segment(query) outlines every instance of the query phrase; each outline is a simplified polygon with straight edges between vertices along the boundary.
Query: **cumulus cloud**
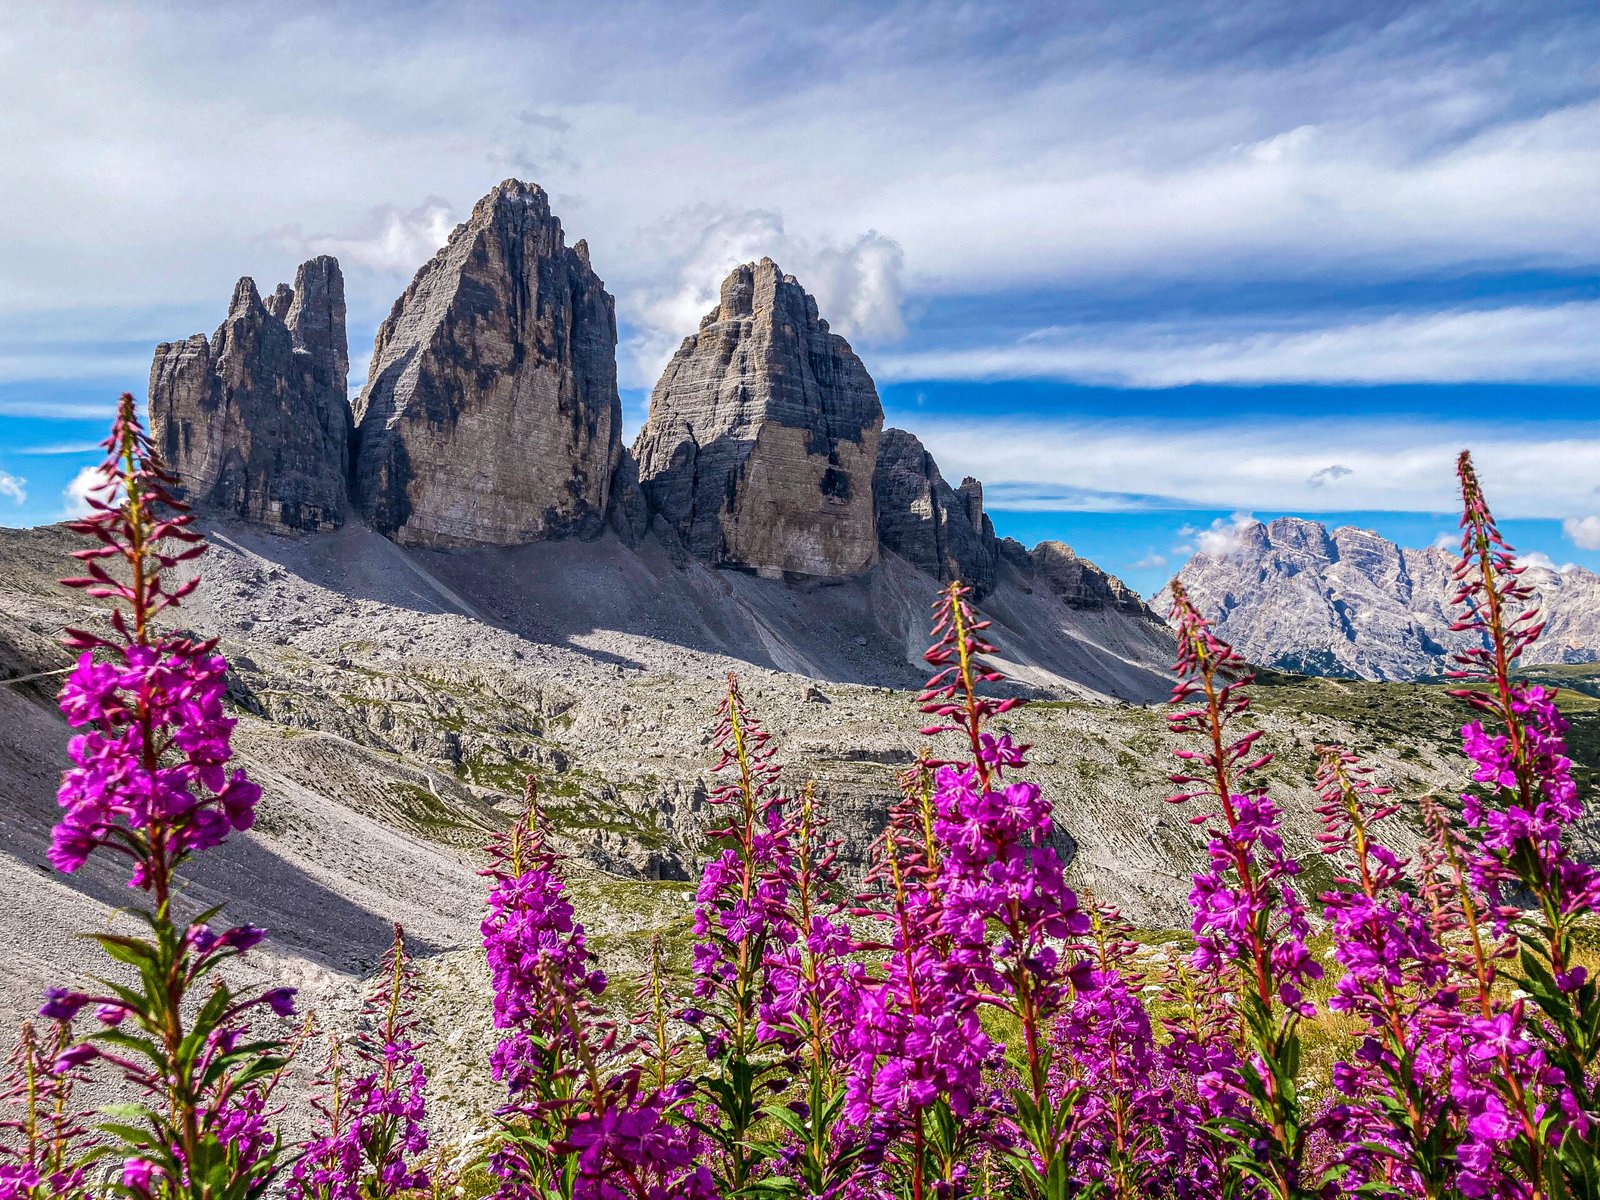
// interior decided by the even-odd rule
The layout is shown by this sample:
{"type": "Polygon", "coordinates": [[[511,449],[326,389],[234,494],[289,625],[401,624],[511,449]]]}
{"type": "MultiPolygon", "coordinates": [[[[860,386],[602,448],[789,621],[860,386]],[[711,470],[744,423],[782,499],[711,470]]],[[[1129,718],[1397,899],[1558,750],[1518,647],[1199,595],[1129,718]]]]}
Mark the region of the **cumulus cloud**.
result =
{"type": "Polygon", "coordinates": [[[421,204],[405,211],[391,205],[374,208],[357,227],[346,233],[303,235],[292,227],[281,235],[297,246],[297,253],[307,255],[330,254],[340,259],[342,266],[385,272],[413,272],[431,257],[446,241],[458,221],[449,202],[432,196],[421,204]]]}
{"type": "Polygon", "coordinates": [[[1539,551],[1525,551],[1518,554],[1518,560],[1522,565],[1536,569],[1548,571],[1555,573],[1563,573],[1577,569],[1577,564],[1569,562],[1559,565],[1546,553],[1539,551]]]}
{"type": "Polygon", "coordinates": [[[64,506],[60,516],[65,520],[89,515],[92,511],[88,504],[88,498],[104,488],[105,482],[102,472],[97,467],[87,466],[79,469],[63,490],[64,506]]]}
{"type": "Polygon", "coordinates": [[[1204,529],[1185,524],[1178,531],[1179,538],[1188,539],[1181,543],[1177,553],[1197,553],[1216,558],[1227,558],[1239,549],[1243,533],[1260,523],[1249,512],[1237,511],[1228,519],[1216,518],[1204,529]]]}
{"type": "Polygon", "coordinates": [[[695,331],[702,316],[716,305],[722,280],[736,265],[769,257],[817,298],[819,311],[834,331],[867,344],[891,341],[904,334],[904,253],[896,243],[872,230],[846,243],[791,234],[780,212],[757,209],[719,213],[698,206],[659,222],[640,234],[644,253],[659,261],[658,278],[636,289],[629,300],[636,325],[623,366],[627,384],[652,385],[682,338],[695,331]]]}
{"type": "Polygon", "coordinates": [[[1563,532],[1567,539],[1581,549],[1593,551],[1600,550],[1600,516],[1589,515],[1582,517],[1566,517],[1562,523],[1563,532]]]}
{"type": "Polygon", "coordinates": [[[1166,566],[1169,560],[1167,556],[1159,553],[1151,552],[1129,564],[1129,570],[1154,570],[1166,566]]]}
{"type": "Polygon", "coordinates": [[[8,497],[15,503],[19,505],[26,503],[26,480],[0,468],[0,496],[8,497]]]}

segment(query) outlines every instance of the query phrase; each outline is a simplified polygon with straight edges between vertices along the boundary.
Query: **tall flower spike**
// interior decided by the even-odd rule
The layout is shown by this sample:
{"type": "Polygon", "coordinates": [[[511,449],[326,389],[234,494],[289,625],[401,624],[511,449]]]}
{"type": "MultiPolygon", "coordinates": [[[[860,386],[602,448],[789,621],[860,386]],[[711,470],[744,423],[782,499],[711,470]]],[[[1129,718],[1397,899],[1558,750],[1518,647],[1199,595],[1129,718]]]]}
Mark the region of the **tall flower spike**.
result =
{"type": "Polygon", "coordinates": [[[395,923],[392,942],[364,1005],[355,1045],[358,1060],[368,1068],[348,1089],[344,1085],[345,1072],[337,1042],[330,1050],[329,1093],[319,1106],[326,1122],[323,1134],[309,1142],[294,1168],[288,1190],[293,1200],[386,1200],[430,1185],[427,1171],[419,1160],[429,1146],[424,1122],[426,1077],[411,1037],[416,1023],[408,1006],[413,979],[402,928],[395,923]]]}
{"type": "Polygon", "coordinates": [[[49,859],[61,872],[75,872],[96,848],[107,847],[133,861],[131,884],[153,891],[160,906],[169,898],[172,871],[190,853],[220,844],[231,831],[251,828],[261,790],[239,770],[227,771],[234,720],[224,713],[226,664],[212,642],[158,635],[152,621],[198,585],[198,575],[170,588],[162,572],[205,551],[204,539],[188,527],[192,518],[168,488],[175,480],[159,466],[128,395],[124,395],[99,473],[103,484],[91,494],[92,515],[68,527],[94,537],[101,545],[74,554],[87,564],[88,575],[61,581],[112,602],[112,638],[69,629],[66,643],[82,652],[60,695],[60,707],[70,726],[83,730],[68,745],[74,766],[65,773],[57,798],[64,814],[53,833],[49,859]],[[121,558],[126,579],[114,579],[104,560],[121,558]]]}
{"type": "Polygon", "coordinates": [[[259,1195],[277,1171],[278,1145],[268,1106],[290,1050],[280,1039],[251,1034],[251,1017],[265,1007],[278,1017],[293,1015],[294,988],[237,992],[218,968],[261,942],[265,931],[248,924],[218,931],[209,926],[220,905],[182,927],[173,922],[174,872],[186,858],[252,826],[260,789],[239,770],[228,771],[234,722],[224,710],[226,661],[214,653],[216,643],[161,632],[155,620],[198,586],[198,575],[171,586],[164,573],[206,549],[139,423],[132,396],[124,393],[90,500],[91,514],[70,526],[99,544],[76,553],[87,573],[62,582],[111,603],[109,635],[69,629],[66,643],[82,653],[61,694],[60,707],[74,735],[58,798],[64,816],[53,832],[49,857],[59,871],[76,872],[97,849],[106,848],[132,862],[130,885],[150,893],[150,907],[133,906],[145,934],[92,933],[109,959],[136,969],[137,986],[103,980],[104,995],[93,997],[64,988],[51,989],[40,1015],[64,1021],[91,1005],[102,1027],[86,1041],[64,1049],[58,1068],[102,1058],[120,1072],[127,1087],[155,1098],[127,1121],[101,1126],[127,1159],[120,1194],[138,1198],[168,1195],[185,1180],[203,1179],[210,1196],[259,1195]]]}
{"type": "Polygon", "coordinates": [[[55,1023],[48,1037],[42,1037],[31,1022],[23,1022],[7,1073],[0,1081],[0,1102],[17,1115],[0,1119],[0,1196],[8,1200],[87,1200],[89,1195],[84,1164],[92,1143],[73,1104],[74,1072],[54,1070],[55,1061],[73,1044],[70,1029],[63,1023],[55,1023]]]}
{"type": "Polygon", "coordinates": [[[1242,658],[1213,632],[1175,579],[1171,618],[1177,629],[1179,678],[1171,702],[1185,707],[1168,720],[1173,732],[1197,735],[1202,748],[1176,751],[1189,768],[1170,777],[1187,791],[1171,798],[1175,804],[1203,799],[1209,807],[1190,821],[1208,829],[1208,870],[1195,876],[1190,896],[1196,945],[1193,962],[1200,971],[1237,977],[1241,1023],[1252,1061],[1221,1083],[1249,1101],[1250,1112],[1226,1123],[1230,1131],[1245,1122],[1260,1148],[1231,1155],[1227,1164],[1242,1177],[1254,1179],[1278,1200],[1299,1200],[1307,1125],[1302,1122],[1297,1082],[1300,1056],[1297,1022],[1314,1010],[1301,989],[1323,971],[1306,946],[1311,928],[1293,881],[1300,867],[1284,848],[1278,811],[1263,785],[1245,781],[1271,759],[1257,750],[1258,729],[1233,738],[1229,726],[1249,708],[1244,686],[1253,678],[1242,658]]]}
{"type": "MultiPolygon", "coordinates": [[[[1007,767],[1022,765],[1027,746],[1014,745],[1008,735],[990,736],[983,731],[989,720],[1024,703],[1022,697],[995,698],[982,692],[981,686],[1004,682],[1005,674],[982,661],[998,650],[981,636],[992,622],[980,618],[968,601],[972,590],[956,580],[945,587],[934,603],[933,645],[923,655],[929,665],[937,668],[919,698],[920,710],[936,719],[920,731],[928,736],[951,731],[963,735],[969,744],[970,761],[976,768],[985,787],[1007,767]]],[[[950,765],[928,759],[929,766],[950,765]]]]}

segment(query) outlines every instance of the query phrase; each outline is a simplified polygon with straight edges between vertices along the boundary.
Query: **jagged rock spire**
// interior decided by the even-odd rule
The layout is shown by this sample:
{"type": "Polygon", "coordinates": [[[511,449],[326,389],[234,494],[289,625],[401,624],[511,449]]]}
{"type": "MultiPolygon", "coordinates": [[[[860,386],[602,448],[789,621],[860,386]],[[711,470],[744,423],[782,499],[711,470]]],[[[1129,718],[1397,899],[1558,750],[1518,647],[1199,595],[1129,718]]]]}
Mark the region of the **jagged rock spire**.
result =
{"type": "Polygon", "coordinates": [[[402,295],[378,331],[367,385],[356,402],[357,444],[353,480],[357,501],[370,524],[401,543],[438,547],[519,544],[565,534],[597,534],[604,526],[613,474],[619,463],[621,414],[615,363],[616,330],[613,299],[590,266],[586,244],[569,247],[542,188],[508,179],[484,197],[402,295]]]}
{"type": "Polygon", "coordinates": [[[202,334],[157,347],[151,369],[149,400],[152,432],[165,460],[179,475],[185,495],[202,508],[284,529],[313,530],[341,525],[347,512],[346,475],[351,418],[348,401],[343,278],[336,260],[325,255],[300,265],[293,288],[281,284],[266,303],[249,277],[238,280],[225,321],[209,341],[202,334]]]}
{"type": "Polygon", "coordinates": [[[634,447],[642,487],[651,504],[699,559],[717,565],[821,577],[846,577],[866,571],[877,561],[871,482],[883,417],[874,383],[846,340],[830,332],[811,295],[769,259],[736,268],[723,283],[719,304],[702,321],[698,332],[684,341],[653,392],[649,418],[634,447]]]}
{"type": "Polygon", "coordinates": [[[939,580],[963,580],[981,597],[993,589],[997,578],[998,546],[991,521],[983,512],[982,486],[976,479],[965,478],[959,490],[951,488],[918,438],[903,430],[892,428],[883,430],[874,477],[877,534],[884,548],[892,551],[939,580]]]}

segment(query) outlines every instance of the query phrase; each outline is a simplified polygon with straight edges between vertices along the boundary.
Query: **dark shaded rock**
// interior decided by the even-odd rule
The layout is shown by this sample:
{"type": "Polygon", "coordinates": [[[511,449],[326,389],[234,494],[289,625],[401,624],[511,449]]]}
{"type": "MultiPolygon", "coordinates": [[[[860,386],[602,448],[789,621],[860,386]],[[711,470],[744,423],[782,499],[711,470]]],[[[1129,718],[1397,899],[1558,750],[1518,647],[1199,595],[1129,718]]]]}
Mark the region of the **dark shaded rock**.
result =
{"type": "Polygon", "coordinates": [[[646,498],[639,482],[637,462],[630,451],[623,448],[611,484],[607,523],[628,546],[636,546],[646,535],[650,527],[651,515],[646,498]]]}
{"type": "Polygon", "coordinates": [[[654,390],[649,417],[634,447],[644,494],[697,558],[714,565],[833,578],[856,575],[870,568],[878,558],[871,491],[883,414],[872,380],[846,340],[830,332],[812,297],[769,259],[737,268],[723,283],[719,305],[702,320],[699,332],[685,340],[654,390]]]}
{"type": "Polygon", "coordinates": [[[300,265],[293,288],[281,284],[265,303],[248,277],[237,283],[226,320],[209,341],[199,333],[180,343],[164,343],[156,348],[150,379],[149,403],[152,434],[165,460],[179,476],[185,497],[200,507],[271,526],[296,530],[330,529],[343,523],[347,509],[346,475],[351,424],[343,281],[336,259],[324,256],[300,265]]]}
{"type": "Polygon", "coordinates": [[[1113,609],[1156,619],[1141,597],[1119,579],[1104,572],[1089,560],[1080,557],[1069,547],[1057,541],[1044,541],[1035,546],[1030,554],[1035,584],[1051,591],[1070,607],[1084,610],[1113,609]]]}
{"type": "Polygon", "coordinates": [[[968,477],[957,491],[944,481],[935,461],[913,434],[892,427],[883,431],[874,478],[877,535],[882,545],[939,580],[963,580],[981,597],[994,589],[999,549],[989,518],[982,511],[982,484],[968,477]]]}
{"type": "Polygon", "coordinates": [[[356,403],[357,441],[354,476],[356,498],[371,525],[400,543],[438,547],[523,544],[563,535],[593,536],[603,529],[620,452],[621,411],[616,385],[614,300],[591,268],[584,242],[569,248],[542,188],[508,179],[486,196],[399,298],[377,334],[368,384],[356,403]]]}

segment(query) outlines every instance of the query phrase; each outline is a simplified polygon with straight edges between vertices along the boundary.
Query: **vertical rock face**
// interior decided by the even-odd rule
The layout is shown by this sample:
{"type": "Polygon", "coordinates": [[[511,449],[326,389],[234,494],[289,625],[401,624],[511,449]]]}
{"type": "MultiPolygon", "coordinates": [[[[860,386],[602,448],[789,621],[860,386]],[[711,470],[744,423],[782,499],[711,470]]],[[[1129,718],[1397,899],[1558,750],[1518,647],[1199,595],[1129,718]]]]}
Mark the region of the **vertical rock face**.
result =
{"type": "Polygon", "coordinates": [[[682,345],[654,390],[649,417],[634,447],[642,487],[652,507],[675,529],[692,553],[708,563],[779,573],[838,578],[859,574],[877,562],[872,488],[883,414],[872,380],[846,340],[830,332],[812,297],[769,259],[737,268],[722,285],[720,303],[682,345]]]}
{"type": "Polygon", "coordinates": [[[914,435],[892,427],[882,432],[873,483],[876,506],[876,531],[882,545],[941,581],[961,579],[981,597],[995,586],[999,549],[990,522],[983,512],[981,483],[967,478],[959,490],[952,489],[939,472],[937,464],[914,435]]]}
{"type": "Polygon", "coordinates": [[[440,252],[420,270],[378,331],[368,382],[356,404],[357,444],[353,480],[357,499],[370,524],[401,543],[438,547],[528,543],[559,535],[598,533],[605,525],[611,482],[619,460],[621,413],[616,384],[614,302],[590,264],[585,242],[569,248],[544,192],[536,186],[510,179],[482,199],[440,252]]]}
{"type": "Polygon", "coordinates": [[[209,342],[203,334],[156,347],[148,396],[153,436],[166,461],[179,474],[185,494],[194,504],[267,525],[296,530],[331,528],[342,524],[347,510],[346,477],[351,418],[347,394],[348,365],[343,280],[337,261],[325,255],[300,266],[293,289],[281,284],[265,303],[248,277],[237,283],[226,319],[209,342]]]}

